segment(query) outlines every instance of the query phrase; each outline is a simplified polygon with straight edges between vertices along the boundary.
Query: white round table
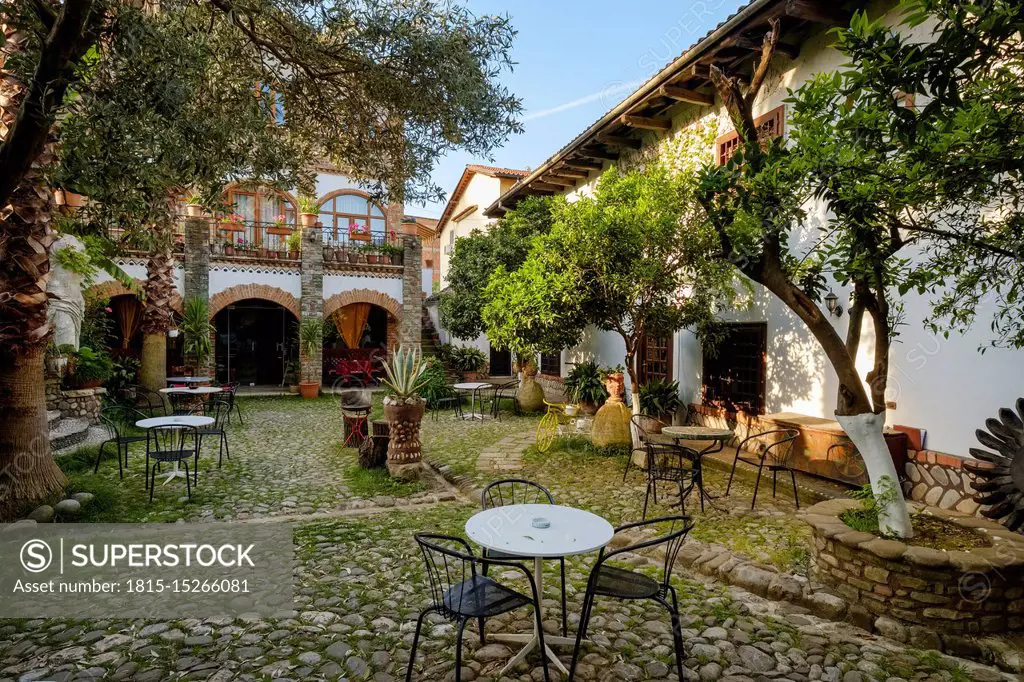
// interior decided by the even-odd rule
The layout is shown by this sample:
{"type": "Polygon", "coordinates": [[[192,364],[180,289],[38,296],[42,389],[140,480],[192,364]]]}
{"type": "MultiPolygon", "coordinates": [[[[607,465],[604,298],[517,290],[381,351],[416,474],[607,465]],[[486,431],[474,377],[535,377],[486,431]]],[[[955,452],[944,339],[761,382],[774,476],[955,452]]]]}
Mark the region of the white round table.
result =
{"type": "Polygon", "coordinates": [[[166,379],[167,383],[176,383],[191,384],[208,383],[213,380],[211,377],[203,376],[183,377],[167,377],[166,379]]]}
{"type": "Polygon", "coordinates": [[[171,394],[207,395],[222,392],[224,388],[209,386],[195,386],[193,387],[172,387],[159,389],[160,393],[171,394]]]}
{"type": "MultiPolygon", "coordinates": [[[[542,562],[543,558],[557,558],[593,552],[607,545],[614,535],[614,529],[608,521],[590,512],[566,506],[539,504],[517,504],[488,509],[477,513],[468,520],[465,527],[466,535],[479,545],[495,552],[534,559],[534,573],[539,599],[543,601],[543,583],[542,562]],[[537,517],[546,519],[550,524],[548,528],[535,528],[532,521],[537,517]]],[[[534,632],[530,634],[493,634],[494,641],[526,644],[501,671],[502,676],[530,653],[539,643],[539,632],[534,618],[534,632]]],[[[548,645],[575,645],[575,638],[545,635],[545,655],[565,675],[569,672],[548,645]]],[[[543,620],[543,606],[538,605],[543,620]]]]}
{"type": "MultiPolygon", "coordinates": [[[[206,416],[184,415],[172,416],[155,417],[139,420],[135,423],[136,427],[146,429],[165,427],[183,426],[200,428],[212,425],[215,420],[211,417],[206,416]]],[[[177,477],[184,477],[186,474],[179,469],[179,463],[175,461],[173,470],[166,475],[165,485],[171,480],[177,477]]]]}
{"type": "Polygon", "coordinates": [[[466,382],[453,384],[453,388],[460,391],[469,391],[471,397],[470,412],[462,417],[465,419],[478,419],[482,421],[484,419],[483,408],[483,401],[479,394],[480,390],[493,387],[492,384],[485,382],[466,382]],[[475,412],[474,406],[477,401],[480,405],[480,412],[475,412]]]}

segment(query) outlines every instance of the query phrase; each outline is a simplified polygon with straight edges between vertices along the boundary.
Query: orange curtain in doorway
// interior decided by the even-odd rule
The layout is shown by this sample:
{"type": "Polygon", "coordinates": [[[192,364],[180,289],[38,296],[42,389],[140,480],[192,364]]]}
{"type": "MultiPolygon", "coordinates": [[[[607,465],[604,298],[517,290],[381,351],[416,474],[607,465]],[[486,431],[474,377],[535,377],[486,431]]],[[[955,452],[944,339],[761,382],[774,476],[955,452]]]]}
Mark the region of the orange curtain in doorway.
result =
{"type": "Polygon", "coordinates": [[[368,319],[371,307],[371,303],[354,303],[341,308],[336,315],[335,323],[340,335],[349,349],[359,349],[362,335],[368,319]]]}
{"type": "Polygon", "coordinates": [[[114,302],[114,307],[119,326],[122,337],[122,349],[128,349],[132,339],[138,330],[141,322],[141,306],[138,300],[134,298],[123,297],[114,302]]]}

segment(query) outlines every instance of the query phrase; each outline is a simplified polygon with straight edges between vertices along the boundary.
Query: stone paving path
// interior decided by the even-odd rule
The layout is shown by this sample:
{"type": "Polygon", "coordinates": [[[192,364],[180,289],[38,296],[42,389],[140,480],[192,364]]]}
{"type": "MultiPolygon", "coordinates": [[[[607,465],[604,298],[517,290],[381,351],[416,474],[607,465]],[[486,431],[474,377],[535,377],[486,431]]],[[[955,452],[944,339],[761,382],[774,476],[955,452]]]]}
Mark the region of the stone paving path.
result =
{"type": "Polygon", "coordinates": [[[526,448],[535,443],[535,434],[528,432],[519,432],[507,436],[497,443],[483,450],[477,461],[477,467],[479,471],[487,473],[503,473],[508,474],[520,471],[523,467],[523,454],[526,448]]]}

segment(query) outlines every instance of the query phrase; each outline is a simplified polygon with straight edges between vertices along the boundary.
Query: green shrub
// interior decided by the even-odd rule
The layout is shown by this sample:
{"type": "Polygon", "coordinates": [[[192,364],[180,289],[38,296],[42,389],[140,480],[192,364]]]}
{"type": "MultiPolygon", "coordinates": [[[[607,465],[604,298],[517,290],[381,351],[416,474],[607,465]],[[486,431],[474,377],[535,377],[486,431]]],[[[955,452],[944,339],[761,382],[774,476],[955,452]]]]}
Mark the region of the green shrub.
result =
{"type": "Polygon", "coordinates": [[[108,353],[101,351],[96,351],[86,346],[82,346],[74,356],[73,369],[70,379],[73,385],[81,385],[92,382],[105,381],[111,376],[114,370],[114,364],[108,353]]]}
{"type": "Polygon", "coordinates": [[[447,364],[454,371],[463,373],[470,372],[480,372],[484,370],[487,364],[487,358],[481,350],[473,346],[453,346],[448,352],[449,359],[447,364]]]}
{"type": "Polygon", "coordinates": [[[608,396],[603,383],[599,366],[593,360],[575,364],[565,378],[565,385],[568,395],[574,403],[589,402],[599,406],[608,396]]]}
{"type": "Polygon", "coordinates": [[[865,484],[862,488],[853,492],[852,497],[861,502],[861,507],[843,512],[840,518],[846,525],[858,531],[876,534],[880,534],[879,525],[879,511],[894,501],[901,494],[897,485],[889,476],[883,476],[879,481],[880,492],[876,496],[870,483],[865,484]]]}
{"type": "Polygon", "coordinates": [[[423,383],[419,391],[422,398],[426,400],[428,407],[433,407],[438,399],[442,398],[447,394],[448,380],[445,367],[442,361],[436,357],[430,357],[426,359],[426,368],[422,374],[423,383]]]}

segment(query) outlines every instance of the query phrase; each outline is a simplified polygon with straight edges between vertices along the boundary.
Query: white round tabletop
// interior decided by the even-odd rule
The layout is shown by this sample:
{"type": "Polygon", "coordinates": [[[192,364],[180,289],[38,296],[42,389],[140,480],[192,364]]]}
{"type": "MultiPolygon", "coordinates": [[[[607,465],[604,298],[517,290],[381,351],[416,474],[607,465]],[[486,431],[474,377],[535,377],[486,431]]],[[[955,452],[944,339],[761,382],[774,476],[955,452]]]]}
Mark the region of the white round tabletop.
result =
{"type": "Polygon", "coordinates": [[[662,429],[662,434],[669,436],[676,439],[687,440],[724,440],[733,437],[735,433],[730,429],[724,428],[697,426],[667,426],[662,429]]]}
{"type": "Polygon", "coordinates": [[[467,521],[465,528],[468,537],[485,548],[507,554],[526,557],[559,557],[577,555],[594,551],[608,544],[614,535],[614,528],[604,518],[583,510],[565,506],[541,504],[519,504],[491,508],[477,513],[467,521]],[[534,528],[533,521],[537,518],[546,519],[550,524],[548,528],[534,528]]]}
{"type": "Polygon", "coordinates": [[[189,377],[167,377],[166,381],[170,383],[203,383],[210,382],[213,378],[204,376],[193,376],[189,377]]]}
{"type": "Polygon", "coordinates": [[[212,425],[215,421],[213,417],[193,415],[180,415],[178,416],[154,417],[140,420],[135,423],[137,427],[146,429],[170,426],[179,426],[200,427],[212,425]]]}
{"type": "Polygon", "coordinates": [[[484,382],[467,382],[465,383],[459,383],[453,384],[453,388],[460,390],[477,390],[491,387],[492,384],[484,382]]]}
{"type": "Polygon", "coordinates": [[[212,394],[222,392],[222,387],[202,386],[198,386],[196,387],[173,387],[160,389],[160,393],[173,394],[179,394],[202,395],[212,394]]]}

